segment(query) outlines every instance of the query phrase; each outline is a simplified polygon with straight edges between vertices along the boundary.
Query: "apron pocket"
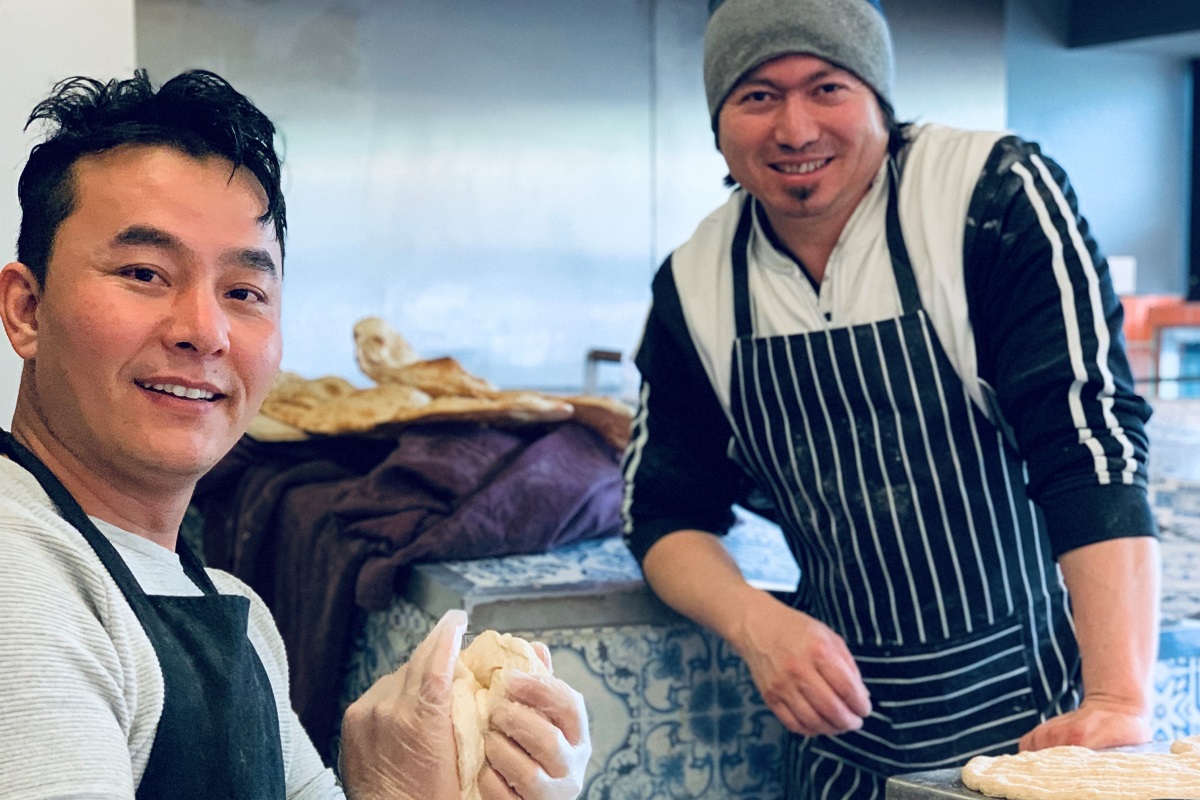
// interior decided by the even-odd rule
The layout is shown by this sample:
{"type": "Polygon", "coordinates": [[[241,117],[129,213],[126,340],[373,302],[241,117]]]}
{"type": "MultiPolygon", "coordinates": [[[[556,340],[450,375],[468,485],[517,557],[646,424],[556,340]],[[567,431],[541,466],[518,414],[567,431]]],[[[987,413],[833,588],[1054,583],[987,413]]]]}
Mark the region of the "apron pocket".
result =
{"type": "Polygon", "coordinates": [[[861,730],[832,737],[820,737],[812,749],[875,771],[891,773],[955,766],[976,753],[1014,752],[1017,740],[1040,722],[1027,659],[1024,621],[1015,616],[972,634],[930,645],[908,646],[850,646],[871,696],[872,712],[861,730]]]}

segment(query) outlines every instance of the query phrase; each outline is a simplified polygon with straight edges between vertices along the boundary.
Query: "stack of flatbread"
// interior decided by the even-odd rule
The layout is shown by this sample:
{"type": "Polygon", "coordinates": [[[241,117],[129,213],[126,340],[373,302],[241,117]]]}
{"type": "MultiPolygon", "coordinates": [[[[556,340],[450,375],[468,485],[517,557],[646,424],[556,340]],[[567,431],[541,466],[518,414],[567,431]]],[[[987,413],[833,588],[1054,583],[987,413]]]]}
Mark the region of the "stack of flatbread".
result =
{"type": "Polygon", "coordinates": [[[1077,746],[1063,746],[994,757],[976,756],[963,767],[962,780],[967,787],[987,795],[1012,800],[1156,800],[1167,798],[1174,800],[1200,800],[1200,737],[1190,737],[1174,741],[1169,753],[1151,752],[1097,751],[1077,746]]]}
{"type": "Polygon", "coordinates": [[[500,390],[487,381],[469,373],[454,358],[421,359],[405,339],[382,320],[374,317],[361,320],[353,329],[358,366],[376,385],[360,389],[343,378],[330,376],[311,380],[289,372],[280,372],[248,433],[256,439],[273,441],[302,439],[311,434],[393,434],[398,426],[416,423],[463,421],[508,425],[560,422],[573,419],[598,431],[614,448],[623,449],[629,443],[631,412],[624,404],[610,398],[593,396],[556,396],[538,392],[500,390]]]}

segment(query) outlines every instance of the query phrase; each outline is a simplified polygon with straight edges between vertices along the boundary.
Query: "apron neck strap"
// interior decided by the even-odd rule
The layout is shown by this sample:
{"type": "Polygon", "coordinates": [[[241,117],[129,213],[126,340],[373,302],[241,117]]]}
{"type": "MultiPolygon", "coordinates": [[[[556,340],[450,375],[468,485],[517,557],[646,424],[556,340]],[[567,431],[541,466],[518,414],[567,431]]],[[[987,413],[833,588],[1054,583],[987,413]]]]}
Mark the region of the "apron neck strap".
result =
{"type": "Polygon", "coordinates": [[[913,269],[903,235],[899,217],[898,191],[900,182],[900,169],[894,157],[888,157],[888,174],[889,178],[887,218],[886,225],[888,246],[903,313],[907,315],[919,311],[922,307],[913,269]]]}
{"type": "Polygon", "coordinates": [[[748,287],[748,249],[753,220],[752,208],[755,201],[752,196],[747,195],[743,207],[732,245],[732,262],[735,322],[737,338],[753,336],[753,324],[751,314],[751,304],[748,287]]]}
{"type": "MultiPolygon", "coordinates": [[[[33,475],[58,509],[61,516],[81,533],[125,595],[132,602],[131,594],[145,595],[124,560],[57,477],[37,456],[18,441],[10,432],[0,429],[0,451],[33,475]]],[[[217,590],[198,558],[180,536],[175,546],[186,575],[206,594],[218,594],[217,590]]]]}
{"type": "MultiPolygon", "coordinates": [[[[914,313],[922,308],[913,270],[901,228],[899,216],[898,189],[900,178],[900,171],[895,159],[888,157],[888,199],[886,221],[886,232],[889,252],[903,314],[914,313]]],[[[748,261],[750,236],[753,225],[752,207],[756,200],[748,195],[744,202],[731,249],[733,281],[733,293],[736,333],[739,338],[753,335],[753,326],[750,295],[748,287],[748,261]]]]}

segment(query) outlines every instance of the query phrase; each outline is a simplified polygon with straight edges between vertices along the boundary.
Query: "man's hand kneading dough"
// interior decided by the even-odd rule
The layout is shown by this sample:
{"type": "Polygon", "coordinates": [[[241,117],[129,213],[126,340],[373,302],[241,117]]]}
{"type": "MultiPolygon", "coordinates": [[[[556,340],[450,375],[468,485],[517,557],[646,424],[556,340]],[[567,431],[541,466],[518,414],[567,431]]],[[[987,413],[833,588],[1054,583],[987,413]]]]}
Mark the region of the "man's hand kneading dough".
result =
{"type": "MultiPolygon", "coordinates": [[[[379,680],[347,709],[342,726],[341,771],[347,796],[353,800],[460,800],[461,793],[451,712],[451,688],[467,620],[465,612],[455,609],[446,613],[404,666],[379,680]]],[[[581,696],[561,681],[549,676],[529,677],[514,674],[507,685],[508,699],[496,707],[486,739],[487,766],[478,779],[484,800],[573,800],[582,790],[584,771],[591,752],[586,713],[581,696]]],[[[549,661],[544,647],[538,654],[549,661]]]]}
{"type": "Polygon", "coordinates": [[[484,735],[486,763],[478,778],[480,794],[484,800],[514,799],[573,800],[582,792],[584,773],[592,751],[583,697],[564,682],[554,677],[548,649],[542,643],[533,643],[534,650],[550,674],[528,674],[515,669],[503,670],[501,699],[491,708],[490,729],[484,735]]]}

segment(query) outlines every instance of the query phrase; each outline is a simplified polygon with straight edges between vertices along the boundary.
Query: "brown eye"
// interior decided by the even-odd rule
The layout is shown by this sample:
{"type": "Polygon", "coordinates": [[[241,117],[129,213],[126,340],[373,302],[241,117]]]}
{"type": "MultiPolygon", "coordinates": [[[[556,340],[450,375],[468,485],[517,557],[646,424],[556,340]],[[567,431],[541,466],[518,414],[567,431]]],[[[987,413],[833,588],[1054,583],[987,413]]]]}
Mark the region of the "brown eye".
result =
{"type": "Polygon", "coordinates": [[[157,277],[155,271],[148,267],[131,267],[124,270],[124,274],[136,281],[149,283],[153,281],[157,277]]]}
{"type": "Polygon", "coordinates": [[[253,302],[265,302],[265,296],[260,292],[247,288],[236,288],[228,292],[227,296],[235,300],[253,302]]]}

